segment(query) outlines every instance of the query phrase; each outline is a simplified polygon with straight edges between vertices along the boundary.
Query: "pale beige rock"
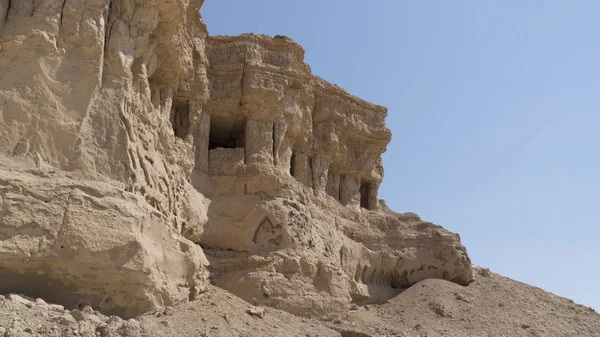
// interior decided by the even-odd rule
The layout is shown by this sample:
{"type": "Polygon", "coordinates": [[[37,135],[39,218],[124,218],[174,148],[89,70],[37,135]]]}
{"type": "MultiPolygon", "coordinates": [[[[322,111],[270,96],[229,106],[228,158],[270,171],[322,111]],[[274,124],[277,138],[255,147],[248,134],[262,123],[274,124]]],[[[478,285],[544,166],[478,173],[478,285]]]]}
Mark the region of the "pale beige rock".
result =
{"type": "Polygon", "coordinates": [[[145,203],[141,197],[103,182],[75,179],[59,172],[45,173],[32,168],[4,166],[0,173],[0,193],[2,197],[2,225],[0,229],[0,249],[3,277],[0,281],[0,291],[15,291],[49,299],[73,307],[81,307],[90,304],[106,312],[115,312],[128,316],[147,311],[155,305],[164,305],[187,298],[194,280],[204,280],[207,276],[204,267],[207,262],[201,249],[188,241],[174,235],[174,231],[164,224],[169,219],[145,203]]]}
{"type": "Polygon", "coordinates": [[[191,139],[185,137],[191,120],[199,116],[202,103],[207,97],[203,38],[207,33],[197,10],[203,1],[61,0],[0,1],[0,46],[0,154],[0,268],[7,277],[0,281],[0,292],[16,291],[52,299],[71,308],[80,305],[91,304],[103,311],[129,316],[188,299],[189,294],[207,283],[206,261],[202,249],[180,235],[184,230],[194,237],[207,219],[208,201],[188,183],[194,157],[191,139]]]}
{"type": "Polygon", "coordinates": [[[249,34],[236,37],[209,37],[199,12],[202,0],[44,0],[0,1],[0,103],[0,268],[11,277],[0,280],[0,292],[14,291],[50,299],[71,309],[91,305],[101,311],[130,316],[195,298],[207,288],[209,269],[214,283],[253,304],[272,306],[300,315],[339,315],[352,305],[385,301],[406,287],[426,278],[442,278],[466,285],[472,278],[471,263],[459,237],[412,214],[395,214],[376,196],[384,175],[381,157],[392,135],[385,125],[386,108],[363,101],[311,74],[301,47],[285,36],[269,37],[249,34]]]}
{"type": "Polygon", "coordinates": [[[472,277],[469,259],[457,236],[414,215],[395,214],[377,199],[377,190],[383,178],[381,156],[392,136],[385,126],[386,109],[363,101],[313,75],[303,60],[304,50],[286,37],[268,37],[248,34],[237,37],[209,37],[206,43],[210,97],[204,108],[209,125],[209,170],[207,175],[204,166],[195,169],[194,175],[204,178],[195,186],[211,200],[207,222],[199,241],[209,258],[213,278],[216,284],[253,303],[274,306],[299,315],[333,315],[350,307],[351,303],[366,303],[383,301],[397,294],[401,289],[426,278],[443,278],[467,285],[472,277]],[[210,182],[210,188],[203,188],[205,180],[210,182]],[[244,163],[241,156],[243,150],[246,154],[244,163]]]}

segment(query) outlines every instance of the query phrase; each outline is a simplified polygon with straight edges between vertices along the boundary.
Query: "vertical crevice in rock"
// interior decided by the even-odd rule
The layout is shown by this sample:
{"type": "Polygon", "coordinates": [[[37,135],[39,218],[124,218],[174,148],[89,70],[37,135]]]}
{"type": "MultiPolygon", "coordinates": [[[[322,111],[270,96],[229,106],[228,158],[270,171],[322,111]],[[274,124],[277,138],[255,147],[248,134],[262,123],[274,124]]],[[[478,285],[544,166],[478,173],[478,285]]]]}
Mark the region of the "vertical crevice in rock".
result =
{"type": "Polygon", "coordinates": [[[112,33],[112,29],[115,22],[111,22],[112,16],[113,4],[111,0],[109,3],[107,16],[106,17],[105,31],[104,52],[106,54],[110,39],[112,33]]]}
{"type": "MultiPolygon", "coordinates": [[[[243,104],[244,93],[244,89],[245,77],[247,66],[247,53],[245,50],[244,55],[243,65],[240,83],[241,95],[240,93],[239,107],[241,108],[243,104]]],[[[240,111],[237,112],[240,113],[240,111]]]]}
{"type": "Polygon", "coordinates": [[[104,34],[105,34],[104,39],[104,45],[102,51],[102,61],[103,59],[102,65],[100,68],[100,79],[101,77],[100,87],[104,87],[105,79],[105,75],[106,59],[107,55],[113,27],[114,23],[113,16],[113,1],[111,0],[108,4],[104,28],[105,29],[104,34]]]}
{"type": "Polygon", "coordinates": [[[277,150],[276,152],[277,136],[276,129],[277,123],[273,123],[272,128],[272,145],[273,161],[273,165],[276,166],[277,164],[277,150]]]}
{"type": "Polygon", "coordinates": [[[290,172],[289,170],[290,176],[295,177],[295,169],[296,165],[295,161],[296,159],[296,155],[293,151],[290,157],[290,172]]]}
{"type": "Polygon", "coordinates": [[[62,25],[63,23],[64,11],[66,3],[66,0],[63,0],[61,7],[59,19],[59,32],[62,25]]]}
{"type": "Polygon", "coordinates": [[[5,12],[2,18],[1,17],[2,21],[0,23],[0,28],[2,28],[3,24],[7,21],[8,21],[9,12],[11,7],[12,1],[13,0],[5,0],[6,4],[2,7],[5,7],[5,12]]]}

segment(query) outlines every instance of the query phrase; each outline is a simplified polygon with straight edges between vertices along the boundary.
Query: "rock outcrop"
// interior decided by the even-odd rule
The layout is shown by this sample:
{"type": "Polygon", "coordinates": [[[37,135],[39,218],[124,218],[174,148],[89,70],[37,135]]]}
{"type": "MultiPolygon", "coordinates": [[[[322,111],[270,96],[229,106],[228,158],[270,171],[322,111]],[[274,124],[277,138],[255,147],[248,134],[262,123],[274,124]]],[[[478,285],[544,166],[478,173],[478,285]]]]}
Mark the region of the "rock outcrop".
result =
{"type": "Polygon", "coordinates": [[[6,156],[0,171],[0,291],[16,291],[52,299],[68,306],[90,305],[103,311],[129,316],[189,298],[207,283],[207,262],[201,248],[179,235],[185,225],[201,226],[206,220],[206,212],[202,210],[208,202],[188,181],[195,161],[192,146],[174,135],[169,119],[171,111],[190,106],[192,113],[207,98],[204,53],[205,28],[198,14],[201,1],[24,0],[3,2],[0,41],[0,152],[6,156]]]}
{"type": "Polygon", "coordinates": [[[235,37],[209,36],[199,13],[201,0],[26,0],[0,2],[0,292],[16,292],[49,299],[69,307],[90,305],[103,312],[131,316],[194,298],[211,282],[254,304],[272,306],[300,315],[334,315],[354,304],[380,302],[424,278],[440,278],[466,285],[472,278],[471,262],[458,236],[411,213],[394,214],[376,194],[384,176],[381,155],[392,137],[385,125],[386,108],[363,101],[313,75],[304,60],[304,50],[288,38],[247,35],[235,37]]]}

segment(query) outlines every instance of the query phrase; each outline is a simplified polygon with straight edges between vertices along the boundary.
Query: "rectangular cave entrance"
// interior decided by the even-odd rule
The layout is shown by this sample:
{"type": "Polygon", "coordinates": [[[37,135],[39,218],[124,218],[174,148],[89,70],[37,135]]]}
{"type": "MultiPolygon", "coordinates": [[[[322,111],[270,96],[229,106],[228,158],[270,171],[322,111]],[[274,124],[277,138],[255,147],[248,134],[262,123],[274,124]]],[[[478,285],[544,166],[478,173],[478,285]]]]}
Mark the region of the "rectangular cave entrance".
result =
{"type": "Polygon", "coordinates": [[[372,187],[372,183],[361,179],[360,190],[360,206],[363,208],[368,209],[372,209],[372,205],[370,205],[370,195],[372,187]]]}
{"type": "Polygon", "coordinates": [[[294,177],[295,171],[296,162],[295,164],[296,156],[295,152],[292,152],[291,156],[290,157],[290,170],[289,172],[290,176],[294,177]]]}
{"type": "Polygon", "coordinates": [[[215,116],[211,116],[211,119],[209,133],[209,150],[220,148],[243,148],[245,144],[245,140],[246,118],[238,118],[234,120],[224,118],[220,118],[215,116]]]}

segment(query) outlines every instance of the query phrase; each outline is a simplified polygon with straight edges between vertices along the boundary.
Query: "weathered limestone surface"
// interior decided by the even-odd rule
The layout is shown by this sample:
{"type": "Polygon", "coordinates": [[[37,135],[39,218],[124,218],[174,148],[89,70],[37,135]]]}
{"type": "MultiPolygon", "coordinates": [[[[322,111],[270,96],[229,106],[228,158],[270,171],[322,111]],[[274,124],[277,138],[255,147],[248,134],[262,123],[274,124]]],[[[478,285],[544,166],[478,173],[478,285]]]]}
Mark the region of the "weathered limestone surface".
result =
{"type": "MultiPolygon", "coordinates": [[[[425,278],[443,278],[464,284],[471,279],[470,261],[457,236],[412,214],[395,214],[377,199],[377,190],[383,178],[381,155],[392,137],[385,125],[386,109],[363,101],[313,75],[304,61],[304,50],[288,38],[243,35],[236,37],[209,37],[206,42],[210,96],[203,110],[210,118],[211,137],[219,146],[235,148],[236,156],[212,156],[213,151],[225,151],[219,148],[210,151],[209,165],[222,167],[219,171],[211,169],[205,180],[210,181],[210,189],[204,192],[211,201],[208,218],[199,241],[211,263],[212,276],[216,284],[251,302],[279,307],[297,314],[330,314],[347,308],[353,302],[364,303],[381,301],[397,294],[398,290],[425,278]],[[246,155],[244,164],[239,160],[243,145],[246,155]],[[239,141],[226,143],[224,133],[239,141]]],[[[202,177],[202,169],[194,173],[202,177]]]]}
{"type": "Polygon", "coordinates": [[[188,182],[194,164],[194,150],[190,136],[184,139],[174,136],[174,124],[179,137],[194,133],[191,127],[208,96],[204,49],[205,28],[197,12],[202,1],[66,0],[20,0],[0,2],[0,63],[0,152],[4,158],[0,162],[0,291],[34,292],[70,306],[86,303],[105,311],[129,316],[187,299],[207,283],[207,262],[201,249],[179,234],[188,227],[200,228],[207,219],[205,210],[209,201],[188,182]]]}
{"type": "Polygon", "coordinates": [[[209,36],[198,11],[202,0],[26,0],[0,2],[0,292],[32,293],[69,306],[86,305],[129,316],[195,297],[207,285],[209,274],[214,283],[250,302],[273,306],[301,315],[333,315],[356,303],[378,302],[394,296],[400,289],[426,278],[442,278],[466,285],[472,278],[471,263],[459,237],[410,213],[396,214],[376,194],[384,176],[381,155],[392,137],[385,125],[386,109],[359,99],[311,74],[302,48],[287,37],[248,35],[233,37],[209,36]]]}

